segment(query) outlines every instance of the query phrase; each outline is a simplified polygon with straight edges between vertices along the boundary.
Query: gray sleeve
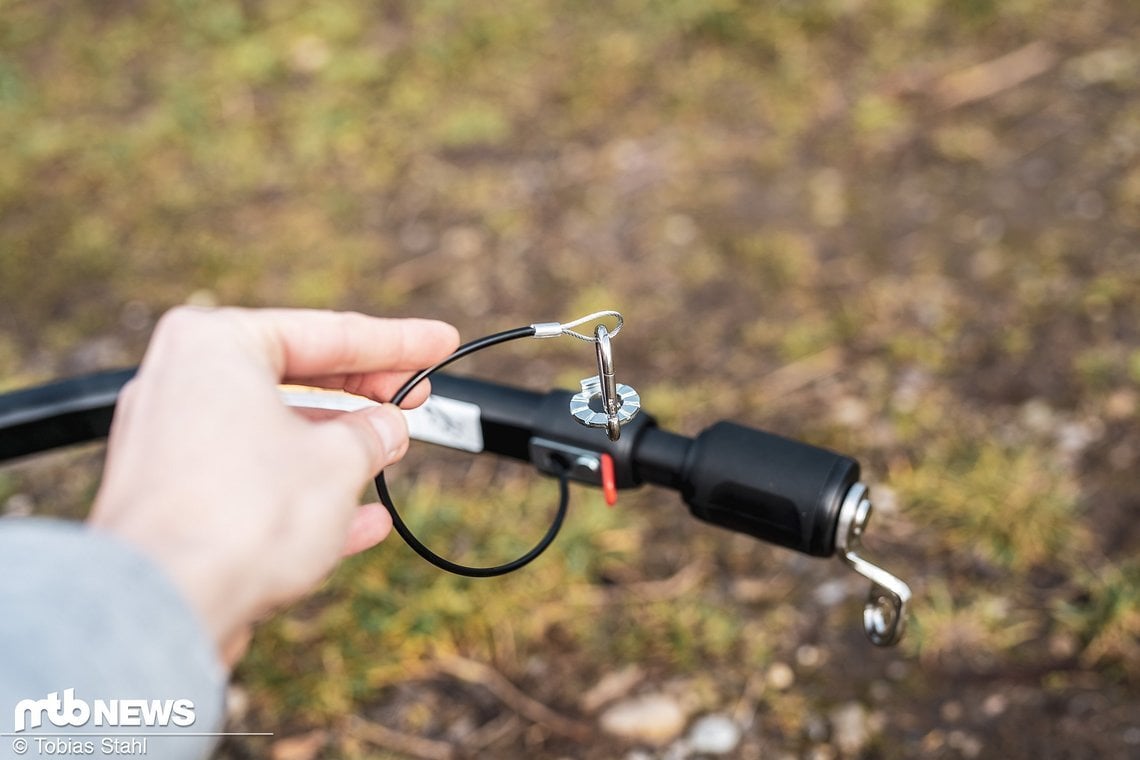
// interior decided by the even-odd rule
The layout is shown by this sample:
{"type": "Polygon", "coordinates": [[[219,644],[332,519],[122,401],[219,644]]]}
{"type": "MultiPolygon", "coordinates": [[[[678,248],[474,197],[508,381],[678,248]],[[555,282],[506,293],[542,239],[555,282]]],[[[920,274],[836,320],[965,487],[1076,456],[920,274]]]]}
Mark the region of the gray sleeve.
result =
{"type": "Polygon", "coordinates": [[[125,754],[173,760],[199,760],[210,755],[223,719],[226,672],[206,631],[178,590],[150,560],[125,543],[78,523],[28,518],[0,518],[0,734],[0,758],[108,757],[125,754]]]}

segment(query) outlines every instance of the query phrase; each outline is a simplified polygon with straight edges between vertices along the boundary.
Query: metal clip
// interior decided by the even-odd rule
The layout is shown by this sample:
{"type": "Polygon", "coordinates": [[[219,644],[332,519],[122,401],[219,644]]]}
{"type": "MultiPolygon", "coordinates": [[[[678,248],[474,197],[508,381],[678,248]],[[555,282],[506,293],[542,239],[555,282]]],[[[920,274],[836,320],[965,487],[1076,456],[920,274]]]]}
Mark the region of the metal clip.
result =
{"type": "Polygon", "coordinates": [[[608,329],[600,323],[595,329],[595,345],[599,370],[598,375],[600,383],[601,399],[603,410],[607,418],[606,426],[607,434],[611,441],[617,441],[620,435],[620,426],[617,415],[619,404],[616,380],[613,363],[612,346],[608,329]]]}
{"type": "Polygon", "coordinates": [[[907,584],[885,570],[862,558],[858,553],[861,548],[861,537],[872,513],[872,507],[867,488],[863,483],[856,483],[849,490],[840,509],[837,526],[837,547],[840,551],[842,559],[856,572],[871,581],[872,585],[863,612],[864,629],[869,641],[878,646],[892,646],[900,640],[904,632],[907,619],[907,606],[911,597],[911,591],[907,584]]]}
{"type": "Polygon", "coordinates": [[[604,427],[610,440],[615,442],[619,439],[621,426],[631,420],[640,410],[640,397],[632,387],[616,382],[612,353],[611,334],[603,324],[596,326],[594,340],[597,356],[598,374],[581,380],[581,392],[573,396],[570,403],[570,412],[581,424],[591,427],[604,427]]]}

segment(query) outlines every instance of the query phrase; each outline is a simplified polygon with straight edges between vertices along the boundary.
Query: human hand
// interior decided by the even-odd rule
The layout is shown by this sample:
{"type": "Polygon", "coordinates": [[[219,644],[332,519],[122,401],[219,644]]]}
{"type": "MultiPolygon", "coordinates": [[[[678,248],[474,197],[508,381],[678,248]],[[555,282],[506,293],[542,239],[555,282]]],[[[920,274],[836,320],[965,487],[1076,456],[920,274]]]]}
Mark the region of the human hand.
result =
{"type": "MultiPolygon", "coordinates": [[[[276,385],[284,381],[342,390],[386,401],[412,373],[443,358],[459,344],[457,330],[446,323],[424,320],[371,318],[358,314],[295,310],[198,309],[181,306],[159,321],[137,376],[122,390],[111,429],[104,476],[89,519],[93,526],[124,538],[152,557],[165,570],[199,614],[227,660],[235,660],[253,622],[275,606],[301,597],[328,574],[342,554],[362,550],[382,541],[392,527],[389,514],[379,503],[358,507],[361,490],[375,474],[404,455],[409,437],[402,413],[390,404],[324,419],[311,419],[281,403],[276,385]]],[[[425,400],[430,388],[423,382],[403,405],[413,407],[425,400]]]]}

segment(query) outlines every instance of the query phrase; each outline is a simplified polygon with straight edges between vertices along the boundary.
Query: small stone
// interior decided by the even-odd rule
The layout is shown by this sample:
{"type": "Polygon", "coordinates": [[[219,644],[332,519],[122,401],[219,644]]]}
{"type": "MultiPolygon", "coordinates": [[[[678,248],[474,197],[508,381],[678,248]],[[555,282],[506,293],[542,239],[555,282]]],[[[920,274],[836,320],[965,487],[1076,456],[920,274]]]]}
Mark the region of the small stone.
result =
{"type": "Polygon", "coordinates": [[[769,667],[766,679],[769,686],[774,689],[780,691],[788,689],[794,684],[795,678],[795,674],[791,667],[784,663],[780,662],[775,662],[769,667]]]}
{"type": "Polygon", "coordinates": [[[747,604],[755,604],[770,601],[773,596],[773,585],[769,579],[761,578],[750,578],[746,577],[734,579],[730,587],[730,593],[735,601],[747,604]]]}
{"type": "Polygon", "coordinates": [[[307,733],[277,740],[272,745],[270,751],[270,760],[314,760],[327,743],[328,731],[318,729],[307,733]]]}
{"type": "Polygon", "coordinates": [[[30,495],[23,493],[16,493],[9,497],[4,503],[3,512],[5,516],[14,517],[24,517],[31,516],[35,511],[35,501],[30,495]]]}
{"type": "Polygon", "coordinates": [[[291,48],[289,57],[291,66],[297,73],[311,74],[321,70],[328,62],[331,56],[331,52],[326,41],[314,35],[305,35],[295,40],[291,48]]]}
{"type": "Polygon", "coordinates": [[[937,752],[944,748],[946,744],[946,737],[944,732],[939,729],[936,729],[929,732],[923,739],[921,743],[921,748],[923,752],[929,755],[937,752]]]}
{"type": "Polygon", "coordinates": [[[676,700],[664,694],[648,694],[614,703],[600,715],[599,723],[603,731],[619,738],[661,746],[675,739],[683,730],[686,718],[684,711],[676,700]]]}
{"type": "Polygon", "coordinates": [[[970,733],[959,730],[955,730],[950,733],[948,737],[947,743],[950,747],[959,751],[968,760],[979,757],[984,747],[981,740],[976,736],[970,733]]]}
{"type": "Polygon", "coordinates": [[[1080,645],[1076,638],[1070,635],[1058,633],[1051,636],[1048,642],[1048,646],[1050,654],[1059,659],[1063,659],[1073,656],[1078,650],[1080,645]]]}
{"type": "Polygon", "coordinates": [[[818,647],[806,644],[797,648],[795,655],[797,664],[805,668],[812,668],[816,667],[822,662],[823,656],[822,650],[818,647]]]}
{"type": "Polygon", "coordinates": [[[1140,405],[1140,397],[1135,391],[1126,388],[1117,390],[1109,396],[1104,405],[1104,412],[1106,417],[1113,420],[1125,420],[1134,415],[1140,405]]]}
{"type": "Polygon", "coordinates": [[[688,742],[692,750],[697,753],[710,754],[724,754],[732,752],[737,748],[741,739],[741,730],[737,724],[727,716],[718,714],[711,714],[700,718],[692,727],[688,736],[688,742]]]}
{"type": "Polygon", "coordinates": [[[833,607],[846,601],[850,593],[849,583],[843,577],[822,582],[814,589],[812,594],[816,602],[825,607],[833,607]]]}
{"type": "Polygon", "coordinates": [[[844,755],[851,756],[858,755],[866,745],[870,737],[866,710],[857,702],[849,702],[833,710],[829,716],[832,727],[832,741],[844,755]]]}
{"type": "Polygon", "coordinates": [[[828,745],[819,745],[809,750],[805,757],[809,760],[834,760],[836,756],[835,750],[828,745]]]}
{"type": "Polygon", "coordinates": [[[683,214],[673,214],[666,218],[664,224],[664,234],[667,241],[674,245],[681,247],[689,245],[697,238],[699,230],[696,224],[692,218],[683,214]]]}
{"type": "Polygon", "coordinates": [[[940,711],[942,719],[946,722],[952,723],[960,721],[964,714],[964,708],[962,703],[956,700],[952,700],[942,704],[940,711]]]}
{"type": "Polygon", "coordinates": [[[894,695],[894,689],[890,684],[882,680],[876,680],[871,683],[869,687],[869,695],[872,700],[877,703],[885,703],[894,695]]]}
{"type": "Polygon", "coordinates": [[[827,719],[822,715],[813,712],[806,716],[804,723],[804,733],[807,738],[814,743],[821,743],[825,742],[829,739],[830,735],[829,725],[827,719]]]}
{"type": "Polygon", "coordinates": [[[237,723],[243,721],[248,714],[251,704],[251,700],[248,691],[240,685],[234,684],[230,684],[226,690],[226,698],[225,703],[226,707],[227,721],[231,723],[237,723]]]}
{"type": "Polygon", "coordinates": [[[988,717],[997,717],[1004,713],[1008,707],[1009,699],[1003,694],[995,692],[987,697],[982,704],[983,713],[988,717]]]}
{"type": "Polygon", "coordinates": [[[897,682],[901,681],[906,678],[909,672],[909,668],[906,663],[900,660],[895,660],[887,665],[885,669],[885,675],[891,680],[897,682]]]}
{"type": "Polygon", "coordinates": [[[605,674],[598,682],[584,693],[579,700],[579,705],[583,712],[593,713],[606,704],[620,698],[627,696],[645,677],[644,671],[636,665],[630,665],[619,670],[605,674]]]}
{"type": "Polygon", "coordinates": [[[1056,424],[1056,414],[1044,399],[1038,398],[1033,398],[1023,404],[1021,411],[1021,418],[1022,424],[1033,432],[1039,434],[1045,434],[1053,430],[1056,424]]]}

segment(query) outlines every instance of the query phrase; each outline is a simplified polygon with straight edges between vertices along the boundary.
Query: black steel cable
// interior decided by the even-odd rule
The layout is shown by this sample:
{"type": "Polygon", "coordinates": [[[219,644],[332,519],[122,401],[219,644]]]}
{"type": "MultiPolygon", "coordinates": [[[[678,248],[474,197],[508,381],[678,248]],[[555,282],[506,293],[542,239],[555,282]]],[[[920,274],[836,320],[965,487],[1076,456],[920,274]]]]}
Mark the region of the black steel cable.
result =
{"type": "MultiPolygon", "coordinates": [[[[476,567],[458,564],[435,553],[416,537],[401,517],[389,492],[383,472],[377,475],[375,482],[379,498],[391,515],[394,529],[416,553],[431,564],[452,573],[469,577],[492,577],[515,571],[530,563],[547,549],[558,534],[566,516],[569,499],[569,486],[566,472],[559,476],[560,499],[555,516],[548,530],[535,546],[523,555],[507,563],[486,567],[476,567]]],[[[450,355],[435,365],[419,372],[404,384],[391,399],[394,404],[400,404],[415,387],[437,371],[459,359],[483,349],[513,340],[533,336],[536,330],[532,325],[494,334],[477,339],[463,345],[450,355]]]]}

